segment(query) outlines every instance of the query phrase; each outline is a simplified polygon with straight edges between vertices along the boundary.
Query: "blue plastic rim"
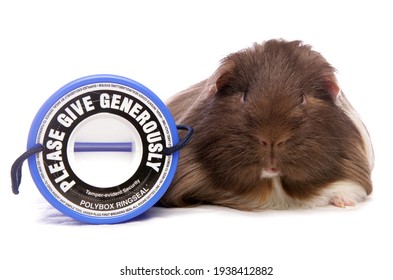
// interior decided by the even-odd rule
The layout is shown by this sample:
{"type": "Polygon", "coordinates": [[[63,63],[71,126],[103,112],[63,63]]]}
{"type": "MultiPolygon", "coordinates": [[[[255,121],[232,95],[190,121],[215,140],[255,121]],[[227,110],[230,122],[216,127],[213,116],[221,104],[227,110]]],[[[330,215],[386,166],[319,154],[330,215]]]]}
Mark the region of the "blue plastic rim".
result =
{"type": "MultiPolygon", "coordinates": [[[[143,85],[131,79],[120,76],[103,74],[105,75],[94,75],[81,78],[73,81],[67,84],[54,93],[42,106],[35,117],[31,126],[28,138],[27,149],[29,149],[36,144],[39,130],[48,112],[61,98],[74,90],[87,85],[101,83],[111,83],[125,86],[135,90],[147,97],[157,107],[164,117],[169,127],[172,141],[175,145],[178,141],[178,134],[175,122],[170,112],[166,106],[153,92],[143,85]]],[[[123,214],[109,217],[101,217],[84,214],[74,210],[66,206],[57,199],[48,189],[40,175],[37,164],[36,157],[30,157],[28,160],[31,175],[40,192],[50,204],[64,214],[68,216],[84,223],[99,224],[108,224],[119,223],[130,220],[143,213],[155,205],[164,194],[172,181],[175,174],[178,162],[179,152],[175,152],[170,156],[172,157],[170,166],[164,181],[154,195],[147,201],[139,207],[123,214]]]]}

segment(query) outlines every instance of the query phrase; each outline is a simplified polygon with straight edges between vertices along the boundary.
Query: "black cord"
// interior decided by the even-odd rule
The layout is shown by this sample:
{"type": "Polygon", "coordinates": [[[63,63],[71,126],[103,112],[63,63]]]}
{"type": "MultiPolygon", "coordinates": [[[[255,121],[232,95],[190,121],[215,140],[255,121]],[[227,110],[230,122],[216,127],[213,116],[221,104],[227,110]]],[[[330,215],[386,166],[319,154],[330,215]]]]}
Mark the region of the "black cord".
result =
{"type": "Polygon", "coordinates": [[[193,134],[194,130],[191,126],[187,125],[177,125],[177,129],[180,130],[186,130],[188,131],[185,137],[182,139],[175,145],[174,146],[165,148],[164,151],[165,155],[169,155],[180,150],[181,149],[190,141],[193,134]]]}
{"type": "Polygon", "coordinates": [[[20,156],[14,163],[11,168],[11,172],[12,190],[14,194],[18,194],[19,192],[19,187],[21,182],[22,172],[22,166],[25,160],[29,158],[31,156],[35,154],[44,150],[44,146],[40,144],[36,144],[20,156]]]}

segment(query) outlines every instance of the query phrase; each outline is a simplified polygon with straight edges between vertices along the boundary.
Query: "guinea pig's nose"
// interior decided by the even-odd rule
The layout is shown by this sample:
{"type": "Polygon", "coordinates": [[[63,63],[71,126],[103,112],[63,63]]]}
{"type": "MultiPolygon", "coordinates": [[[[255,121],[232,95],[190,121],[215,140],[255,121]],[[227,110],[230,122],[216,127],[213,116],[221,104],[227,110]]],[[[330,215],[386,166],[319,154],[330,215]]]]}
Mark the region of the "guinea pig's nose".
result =
{"type": "Polygon", "coordinates": [[[285,138],[279,138],[272,140],[269,138],[265,136],[261,136],[259,139],[259,140],[262,145],[262,146],[267,147],[276,148],[281,146],[286,142],[285,138]]]}

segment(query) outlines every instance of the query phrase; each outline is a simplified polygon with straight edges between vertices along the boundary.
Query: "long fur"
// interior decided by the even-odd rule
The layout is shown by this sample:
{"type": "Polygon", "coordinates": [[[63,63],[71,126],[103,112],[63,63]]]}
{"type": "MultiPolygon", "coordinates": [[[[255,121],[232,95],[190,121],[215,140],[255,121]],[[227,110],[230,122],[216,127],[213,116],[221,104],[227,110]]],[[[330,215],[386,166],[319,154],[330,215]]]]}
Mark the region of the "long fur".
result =
{"type": "Polygon", "coordinates": [[[201,204],[215,204],[245,210],[272,208],[278,209],[314,207],[340,203],[352,205],[362,201],[372,192],[371,173],[374,155],[369,135],[363,123],[338,86],[333,69],[321,55],[299,41],[271,40],[233,54],[229,55],[211,77],[173,96],[167,104],[177,123],[193,125],[195,132],[192,141],[181,151],[178,170],[173,182],[161,201],[166,206],[183,207],[201,204]],[[273,166],[283,170],[275,176],[263,176],[264,170],[273,166]],[[297,107],[298,99],[303,95],[303,103],[297,107]]]}

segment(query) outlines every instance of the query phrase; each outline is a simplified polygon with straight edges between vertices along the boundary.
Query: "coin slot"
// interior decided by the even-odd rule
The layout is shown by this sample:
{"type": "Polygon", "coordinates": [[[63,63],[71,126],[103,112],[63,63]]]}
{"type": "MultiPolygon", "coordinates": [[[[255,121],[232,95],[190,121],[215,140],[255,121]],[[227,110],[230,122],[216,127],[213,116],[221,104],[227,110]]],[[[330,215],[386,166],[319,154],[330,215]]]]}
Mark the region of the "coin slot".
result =
{"type": "Polygon", "coordinates": [[[102,188],[107,188],[114,187],[123,183],[129,179],[137,170],[141,162],[143,153],[143,147],[141,138],[135,127],[127,120],[116,115],[108,113],[99,113],[84,120],[76,126],[71,135],[68,144],[67,150],[70,167],[80,180],[95,187],[102,188]]]}

